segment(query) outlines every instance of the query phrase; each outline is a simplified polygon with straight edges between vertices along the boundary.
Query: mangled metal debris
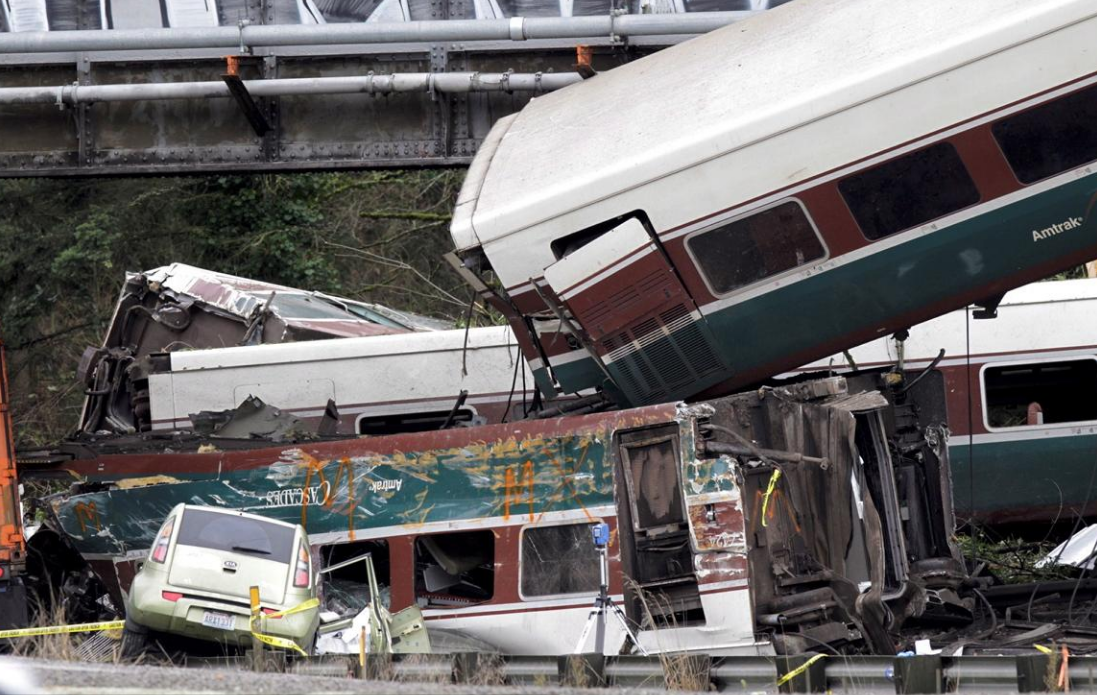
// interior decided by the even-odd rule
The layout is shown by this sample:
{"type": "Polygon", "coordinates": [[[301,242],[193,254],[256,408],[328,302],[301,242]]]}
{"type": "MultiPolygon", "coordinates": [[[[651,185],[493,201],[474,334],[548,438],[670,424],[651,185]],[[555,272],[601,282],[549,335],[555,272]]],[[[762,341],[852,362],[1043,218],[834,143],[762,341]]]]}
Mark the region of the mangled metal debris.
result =
{"type": "Polygon", "coordinates": [[[448,328],[443,322],[356,301],[228,275],[176,263],[142,273],[128,273],[102,347],[88,347],[81,360],[78,375],[89,391],[78,429],[87,434],[107,432],[124,434],[152,430],[149,376],[168,367],[172,351],[286,343],[321,339],[376,336],[448,328]]]}
{"type": "MultiPolygon", "coordinates": [[[[197,434],[154,457],[156,467],[188,471],[172,481],[136,486],[123,483],[149,456],[125,453],[109,457],[114,480],[52,500],[55,528],[86,558],[119,601],[151,543],[156,522],[179,500],[241,510],[305,525],[322,567],[368,551],[377,567],[377,595],[388,595],[392,611],[417,606],[428,623],[513,654],[573,652],[597,590],[598,572],[588,527],[601,520],[611,524],[610,591],[619,596],[644,651],[700,651],[719,654],[790,653],[825,646],[849,653],[891,653],[940,626],[971,623],[976,600],[964,591],[967,575],[952,544],[945,428],[933,416],[939,385],[929,379],[906,391],[879,387],[891,377],[872,375],[811,381],[688,405],[668,405],[433,432],[281,443],[253,439],[246,448],[225,447],[226,440],[197,434]]],[[[606,653],[629,649],[624,632],[608,626],[606,653]]]]}

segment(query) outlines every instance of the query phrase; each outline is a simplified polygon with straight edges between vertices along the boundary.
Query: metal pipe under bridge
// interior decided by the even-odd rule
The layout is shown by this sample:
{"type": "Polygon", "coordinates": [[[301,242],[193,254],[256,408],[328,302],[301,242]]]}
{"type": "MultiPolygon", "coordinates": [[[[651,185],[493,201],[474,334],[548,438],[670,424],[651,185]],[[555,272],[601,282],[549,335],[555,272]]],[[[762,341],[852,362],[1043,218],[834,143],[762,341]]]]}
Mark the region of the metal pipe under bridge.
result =
{"type": "MultiPolygon", "coordinates": [[[[82,20],[73,31],[44,30],[57,24],[48,15],[35,25],[31,12],[4,14],[6,5],[0,2],[0,177],[352,169],[466,165],[495,120],[520,109],[533,97],[582,80],[579,45],[595,71],[602,71],[762,11],[688,12],[672,3],[658,13],[628,13],[621,10],[589,16],[507,17],[494,0],[432,0],[429,18],[414,22],[415,11],[350,23],[270,24],[281,16],[266,10],[230,23],[225,17],[176,21],[166,0],[164,16],[139,29],[111,3],[113,14],[82,20]]],[[[88,0],[68,0],[84,7],[88,0]]]]}

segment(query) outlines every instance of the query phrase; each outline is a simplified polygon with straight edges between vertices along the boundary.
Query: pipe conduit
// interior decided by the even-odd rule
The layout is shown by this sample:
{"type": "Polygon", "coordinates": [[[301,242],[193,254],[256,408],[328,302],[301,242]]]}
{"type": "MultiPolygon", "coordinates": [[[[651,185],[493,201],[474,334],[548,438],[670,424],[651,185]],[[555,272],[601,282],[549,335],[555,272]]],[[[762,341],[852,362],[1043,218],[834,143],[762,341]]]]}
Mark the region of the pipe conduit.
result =
{"type": "MultiPolygon", "coordinates": [[[[386,94],[402,92],[428,92],[459,93],[478,92],[553,91],[581,81],[579,73],[535,73],[529,74],[464,72],[460,73],[406,73],[342,77],[253,80],[243,82],[253,97],[363,93],[370,94],[386,94]]],[[[53,103],[61,107],[103,102],[216,98],[227,98],[232,96],[226,84],[220,81],[198,82],[101,85],[75,85],[0,88],[0,105],[53,103]]]]}
{"type": "Polygon", "coordinates": [[[215,48],[232,49],[245,53],[261,47],[426,42],[510,41],[666,35],[686,35],[706,33],[756,13],[747,11],[633,15],[623,14],[583,17],[517,17],[506,19],[417,21],[393,23],[364,23],[309,25],[242,25],[195,29],[95,30],[0,33],[0,53],[24,53],[215,48]]]}

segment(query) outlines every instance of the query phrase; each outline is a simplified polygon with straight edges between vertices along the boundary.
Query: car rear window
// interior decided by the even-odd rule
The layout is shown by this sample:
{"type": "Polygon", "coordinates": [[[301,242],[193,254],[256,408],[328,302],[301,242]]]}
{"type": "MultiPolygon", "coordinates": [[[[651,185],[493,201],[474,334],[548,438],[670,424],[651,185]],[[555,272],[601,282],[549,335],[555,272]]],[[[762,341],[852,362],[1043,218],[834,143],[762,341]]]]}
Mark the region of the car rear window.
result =
{"type": "Polygon", "coordinates": [[[195,509],[186,509],[176,544],[251,554],[266,559],[287,563],[292,559],[293,543],[295,532],[294,528],[238,516],[195,509]]]}

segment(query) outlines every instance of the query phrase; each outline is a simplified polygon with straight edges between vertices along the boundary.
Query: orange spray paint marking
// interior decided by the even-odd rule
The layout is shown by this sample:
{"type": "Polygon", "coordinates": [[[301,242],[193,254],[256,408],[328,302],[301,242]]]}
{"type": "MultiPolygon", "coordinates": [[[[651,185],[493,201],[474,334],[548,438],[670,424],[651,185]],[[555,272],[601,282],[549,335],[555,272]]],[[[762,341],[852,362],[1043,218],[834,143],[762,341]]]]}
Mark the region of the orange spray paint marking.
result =
{"type": "Polygon", "coordinates": [[[74,514],[81,527],[81,532],[86,532],[89,525],[93,526],[97,531],[101,530],[101,525],[98,511],[95,502],[79,502],[74,505],[74,514]]]}
{"type": "Polygon", "coordinates": [[[302,489],[301,525],[307,527],[307,509],[310,498],[308,492],[315,473],[317,480],[317,485],[324,488],[324,496],[321,505],[329,511],[334,511],[335,493],[340,483],[345,477],[348,488],[346,506],[342,512],[347,513],[349,540],[355,540],[354,521],[354,513],[357,503],[354,491],[354,484],[353,465],[350,459],[345,457],[336,462],[330,461],[322,461],[301,451],[301,456],[306,459],[306,474],[302,489]],[[333,481],[329,483],[325,474],[325,468],[332,463],[337,463],[337,467],[333,481]]]}
{"type": "Polygon", "coordinates": [[[524,476],[528,491],[528,498],[529,520],[532,524],[534,520],[534,470],[532,460],[528,460],[524,465],[524,476]]]}
{"type": "MultiPolygon", "coordinates": [[[[567,487],[570,491],[572,501],[577,504],[588,520],[592,523],[596,521],[595,517],[587,510],[572,482],[568,479],[568,475],[560,462],[555,459],[551,459],[559,471],[560,481],[559,488],[567,487]]],[[[551,505],[547,505],[538,516],[538,522],[551,507],[551,505]]],[[[587,449],[584,447],[583,456],[576,466],[576,472],[586,455],[587,449]]]]}
{"type": "Polygon", "coordinates": [[[517,486],[515,478],[513,467],[506,467],[504,474],[504,496],[503,511],[504,521],[509,521],[510,517],[510,511],[511,499],[513,492],[517,486]]]}

